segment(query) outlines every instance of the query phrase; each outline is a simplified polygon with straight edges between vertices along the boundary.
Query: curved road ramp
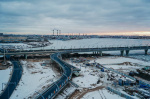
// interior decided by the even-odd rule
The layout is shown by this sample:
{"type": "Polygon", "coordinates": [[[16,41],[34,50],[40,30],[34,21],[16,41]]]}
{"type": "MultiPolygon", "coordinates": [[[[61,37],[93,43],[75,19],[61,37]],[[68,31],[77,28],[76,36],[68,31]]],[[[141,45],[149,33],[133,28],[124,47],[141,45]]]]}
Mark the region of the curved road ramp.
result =
{"type": "Polygon", "coordinates": [[[19,82],[22,76],[22,67],[18,60],[10,59],[13,64],[13,71],[11,72],[13,72],[11,77],[8,83],[3,83],[2,86],[5,84],[6,86],[2,93],[0,95],[0,99],[9,99],[15,89],[19,82]]]}
{"type": "Polygon", "coordinates": [[[35,98],[38,99],[53,99],[61,90],[61,88],[62,90],[64,86],[67,85],[72,76],[72,71],[69,65],[70,64],[68,64],[60,59],[59,56],[60,58],[62,53],[56,53],[54,54],[53,54],[50,56],[52,60],[56,62],[58,64],[60,64],[58,65],[62,68],[63,72],[62,76],[59,78],[61,79],[59,79],[55,82],[45,91],[41,94],[40,94],[35,98]]]}

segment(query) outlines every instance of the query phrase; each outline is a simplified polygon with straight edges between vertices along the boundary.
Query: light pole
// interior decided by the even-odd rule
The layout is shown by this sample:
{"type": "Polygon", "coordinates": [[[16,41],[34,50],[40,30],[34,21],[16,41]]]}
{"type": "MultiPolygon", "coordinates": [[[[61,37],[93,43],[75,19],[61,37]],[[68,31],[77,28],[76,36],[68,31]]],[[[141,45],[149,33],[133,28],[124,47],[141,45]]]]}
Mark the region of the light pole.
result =
{"type": "Polygon", "coordinates": [[[6,61],[5,54],[5,48],[3,49],[4,51],[4,65],[6,65],[6,61]]]}

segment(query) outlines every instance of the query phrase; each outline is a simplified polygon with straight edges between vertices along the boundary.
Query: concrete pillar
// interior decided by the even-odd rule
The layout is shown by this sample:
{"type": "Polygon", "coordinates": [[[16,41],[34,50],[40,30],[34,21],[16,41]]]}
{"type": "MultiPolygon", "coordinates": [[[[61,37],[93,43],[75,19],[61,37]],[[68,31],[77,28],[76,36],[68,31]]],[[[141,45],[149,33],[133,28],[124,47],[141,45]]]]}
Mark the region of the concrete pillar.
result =
{"type": "Polygon", "coordinates": [[[94,51],[93,54],[94,56],[94,51]]]}
{"type": "Polygon", "coordinates": [[[148,53],[148,49],[145,49],[145,55],[149,54],[148,53]]]}
{"type": "Polygon", "coordinates": [[[119,51],[121,52],[121,56],[124,56],[124,50],[119,51]]]}
{"type": "Polygon", "coordinates": [[[129,54],[129,50],[126,50],[126,56],[130,55],[129,54]]]}
{"type": "Polygon", "coordinates": [[[93,52],[93,55],[97,54],[95,53],[97,52],[93,52]]]}
{"type": "Polygon", "coordinates": [[[27,59],[27,55],[26,54],[24,55],[25,59],[27,59]]]}
{"type": "Polygon", "coordinates": [[[97,51],[96,53],[98,57],[99,53],[99,52],[97,51]]]}
{"type": "Polygon", "coordinates": [[[100,56],[102,56],[102,51],[99,52],[100,56]]]}

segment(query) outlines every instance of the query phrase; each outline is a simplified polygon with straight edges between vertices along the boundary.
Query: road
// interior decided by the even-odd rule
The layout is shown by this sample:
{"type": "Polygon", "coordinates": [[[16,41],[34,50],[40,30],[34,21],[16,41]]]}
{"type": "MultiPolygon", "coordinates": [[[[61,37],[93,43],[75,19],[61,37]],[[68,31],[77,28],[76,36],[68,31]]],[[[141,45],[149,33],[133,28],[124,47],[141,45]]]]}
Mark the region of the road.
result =
{"type": "Polygon", "coordinates": [[[21,78],[22,74],[22,68],[21,63],[20,65],[18,59],[17,61],[13,59],[11,59],[11,63],[12,62],[14,66],[12,76],[10,80],[7,84],[7,86],[4,90],[0,97],[0,99],[9,99],[15,89],[19,82],[21,78]]]}
{"type": "MultiPolygon", "coordinates": [[[[39,50],[32,50],[24,51],[26,50],[22,51],[9,51],[9,53],[5,53],[5,55],[17,55],[32,54],[40,54],[49,53],[64,52],[72,53],[79,52],[87,52],[102,51],[123,51],[138,50],[146,50],[150,49],[150,46],[134,46],[132,47],[111,47],[97,48],[99,47],[95,48],[83,48],[69,49],[53,49],[39,50]]],[[[2,53],[1,51],[0,55],[4,55],[3,51],[2,53]]]]}
{"type": "Polygon", "coordinates": [[[63,69],[63,73],[59,80],[58,80],[52,84],[49,88],[49,89],[42,93],[42,96],[38,96],[38,99],[44,99],[42,98],[46,99],[50,99],[54,98],[57,94],[69,81],[71,79],[72,73],[71,68],[67,65],[69,64],[67,64],[58,57],[59,55],[59,53],[54,53],[56,54],[52,54],[51,57],[52,60],[59,64],[59,66],[63,69]]]}

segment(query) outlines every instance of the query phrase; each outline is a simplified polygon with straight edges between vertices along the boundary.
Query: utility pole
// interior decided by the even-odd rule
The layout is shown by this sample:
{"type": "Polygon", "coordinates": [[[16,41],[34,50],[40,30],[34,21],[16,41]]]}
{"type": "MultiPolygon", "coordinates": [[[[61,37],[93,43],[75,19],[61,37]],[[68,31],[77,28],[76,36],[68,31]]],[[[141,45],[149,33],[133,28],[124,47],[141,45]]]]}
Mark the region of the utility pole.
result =
{"type": "Polygon", "coordinates": [[[4,49],[4,65],[6,65],[6,61],[5,54],[5,47],[4,49]]]}

